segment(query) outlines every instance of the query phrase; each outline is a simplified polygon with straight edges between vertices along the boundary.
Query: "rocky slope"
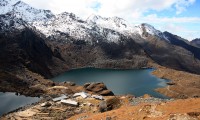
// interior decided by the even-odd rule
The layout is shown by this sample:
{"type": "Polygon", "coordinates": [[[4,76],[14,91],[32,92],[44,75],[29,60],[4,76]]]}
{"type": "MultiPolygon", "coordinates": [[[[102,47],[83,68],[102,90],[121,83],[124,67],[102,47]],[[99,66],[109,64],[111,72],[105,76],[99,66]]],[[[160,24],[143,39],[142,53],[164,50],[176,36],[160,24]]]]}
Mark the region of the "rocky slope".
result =
{"type": "MultiPolygon", "coordinates": [[[[90,25],[80,19],[71,13],[64,13],[57,15],[49,17],[47,23],[47,14],[42,10],[38,11],[30,7],[22,1],[23,5],[17,6],[21,9],[13,9],[4,14],[0,16],[1,32],[1,46],[11,46],[9,47],[10,54],[6,48],[7,47],[1,47],[2,51],[1,58],[5,57],[4,60],[2,58],[2,63],[7,61],[8,59],[18,62],[27,67],[31,70],[40,74],[46,77],[52,76],[71,68],[83,67],[88,66],[102,67],[135,68],[144,67],[146,64],[148,59],[144,50],[129,37],[125,36],[122,34],[113,30],[107,29],[92,25],[90,25]],[[26,10],[31,10],[33,14],[34,19],[28,17],[27,11],[24,12],[24,6],[26,10]],[[37,18],[38,15],[44,14],[44,17],[40,17],[40,23],[37,18]],[[14,58],[17,56],[21,58],[21,62],[17,59],[9,59],[14,58]],[[21,51],[20,53],[15,50],[21,51]],[[22,13],[18,15],[21,11],[22,13]],[[122,64],[125,62],[126,64],[122,64]]],[[[15,6],[14,1],[4,1],[8,4],[3,5],[6,7],[13,7],[15,6]]]]}
{"type": "MultiPolygon", "coordinates": [[[[125,104],[123,105],[118,109],[102,113],[96,113],[88,112],[73,116],[74,117],[69,118],[69,120],[76,120],[80,119],[89,120],[100,120],[104,119],[109,120],[145,120],[143,119],[152,120],[199,120],[200,118],[199,105],[199,99],[195,99],[179,100],[163,102],[155,99],[149,98],[144,98],[144,102],[142,98],[136,98],[131,100],[134,103],[138,99],[143,102],[133,105],[129,104],[125,104]]],[[[127,99],[124,96],[123,99],[127,99]]]]}
{"type": "Polygon", "coordinates": [[[52,101],[51,97],[43,99],[38,103],[34,105],[24,108],[12,113],[5,115],[1,117],[2,120],[13,119],[55,119],[84,120],[103,120],[101,119],[110,120],[124,120],[122,119],[131,120],[135,119],[140,120],[146,119],[151,120],[161,120],[159,119],[168,120],[200,120],[200,109],[199,111],[200,103],[200,98],[195,98],[176,100],[170,100],[154,98],[147,95],[145,95],[142,97],[135,98],[134,96],[127,95],[125,96],[103,96],[104,100],[96,99],[89,96],[86,98],[82,98],[81,96],[72,98],[72,97],[68,98],[79,103],[78,105],[73,105],[52,101]]]}
{"type": "MultiPolygon", "coordinates": [[[[199,68],[200,67],[199,64],[200,62],[198,58],[199,54],[198,55],[199,49],[197,48],[192,46],[185,43],[186,45],[186,47],[182,45],[175,45],[174,43],[170,42],[169,42],[170,40],[167,41],[162,39],[162,38],[155,36],[154,36],[147,34],[147,36],[145,38],[144,42],[141,43],[141,45],[146,52],[148,54],[149,54],[152,59],[159,64],[167,67],[179,70],[187,71],[191,72],[196,73],[198,74],[199,68]]],[[[169,37],[165,35],[166,39],[167,38],[169,37]]]]}
{"type": "MultiPolygon", "coordinates": [[[[35,9],[22,2],[10,1],[3,1],[6,3],[1,5],[7,8],[11,8],[1,13],[1,30],[2,34],[11,33],[13,29],[19,30],[27,28],[31,29],[34,32],[39,34],[45,39],[45,43],[51,50],[53,56],[57,58],[52,66],[57,66],[62,63],[64,67],[62,68],[53,68],[50,70],[49,74],[45,74],[40,70],[34,70],[43,75],[50,76],[62,72],[62,69],[67,69],[71,68],[88,66],[111,67],[113,66],[121,68],[127,68],[127,66],[131,66],[134,68],[144,67],[149,57],[159,64],[181,70],[197,73],[199,72],[199,61],[195,53],[194,59],[189,59],[193,57],[193,50],[188,51],[188,50],[181,46],[172,46],[168,39],[167,35],[157,30],[153,27],[147,24],[143,24],[136,26],[131,25],[123,19],[115,17],[113,18],[103,18],[99,16],[92,15],[85,21],[73,14],[65,12],[54,16],[50,11],[40,10],[35,9]],[[130,64],[126,65],[121,62],[123,62],[130,64]],[[84,56],[90,56],[88,57],[81,58],[84,56]]],[[[45,52],[45,50],[38,50],[38,52],[45,52]]],[[[38,58],[36,56],[31,58],[38,58]]],[[[44,66],[48,68],[48,65],[44,66]]]]}
{"type": "MultiPolygon", "coordinates": [[[[191,40],[191,44],[190,43],[190,42],[185,39],[182,38],[176,35],[174,35],[168,32],[164,32],[164,35],[167,36],[167,37],[171,44],[182,47],[183,48],[184,48],[189,51],[195,56],[193,57],[200,59],[200,53],[199,55],[200,51],[200,48],[196,47],[192,46],[194,45],[190,45],[192,44],[194,43],[195,45],[195,40],[192,42],[191,40]]],[[[198,44],[197,43],[199,42],[196,42],[197,46],[198,44]]],[[[196,41],[198,41],[197,39],[196,41]]]]}
{"type": "Polygon", "coordinates": [[[200,48],[200,39],[197,38],[197,39],[192,40],[191,43],[193,45],[200,48]]]}

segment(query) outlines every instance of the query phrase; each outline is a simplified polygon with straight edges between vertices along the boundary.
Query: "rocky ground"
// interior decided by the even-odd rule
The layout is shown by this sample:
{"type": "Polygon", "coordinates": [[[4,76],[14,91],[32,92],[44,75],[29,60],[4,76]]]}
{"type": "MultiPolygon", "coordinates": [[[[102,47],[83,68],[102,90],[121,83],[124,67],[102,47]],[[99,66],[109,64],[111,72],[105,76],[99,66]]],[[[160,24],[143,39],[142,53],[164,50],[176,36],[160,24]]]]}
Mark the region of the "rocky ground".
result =
{"type": "MultiPolygon", "coordinates": [[[[125,104],[123,105],[118,109],[102,113],[97,113],[97,114],[86,112],[88,113],[84,113],[72,117],[68,120],[199,120],[200,118],[200,107],[199,102],[200,104],[200,99],[196,99],[195,98],[191,99],[183,100],[167,101],[163,102],[155,100],[156,102],[151,101],[142,103],[135,105],[129,104],[125,104]]],[[[146,101],[150,98],[140,98],[146,101]]],[[[134,101],[133,102],[139,98],[136,98],[135,98],[130,101],[134,101]]],[[[127,99],[123,97],[122,99],[127,99]]]]}
{"type": "Polygon", "coordinates": [[[53,102],[50,98],[48,99],[46,98],[40,101],[38,104],[21,109],[16,112],[6,115],[1,118],[3,120],[11,119],[12,120],[26,120],[33,119],[46,120],[50,119],[61,120],[65,119],[70,120],[145,120],[162,120],[160,119],[167,120],[200,120],[200,99],[198,98],[183,99],[175,100],[171,99],[167,100],[150,97],[149,95],[145,95],[142,97],[135,98],[134,96],[128,95],[123,96],[103,96],[104,100],[101,100],[89,97],[87,98],[77,97],[72,99],[78,102],[79,104],[78,106],[74,106],[66,104],[59,102],[53,102]]]}
{"type": "Polygon", "coordinates": [[[187,98],[199,98],[200,96],[200,75],[190,73],[182,71],[179,71],[172,69],[157,65],[153,64],[152,64],[156,69],[151,73],[156,76],[164,79],[171,80],[165,88],[159,88],[155,91],[157,91],[169,97],[174,98],[182,98],[180,99],[187,98]]]}

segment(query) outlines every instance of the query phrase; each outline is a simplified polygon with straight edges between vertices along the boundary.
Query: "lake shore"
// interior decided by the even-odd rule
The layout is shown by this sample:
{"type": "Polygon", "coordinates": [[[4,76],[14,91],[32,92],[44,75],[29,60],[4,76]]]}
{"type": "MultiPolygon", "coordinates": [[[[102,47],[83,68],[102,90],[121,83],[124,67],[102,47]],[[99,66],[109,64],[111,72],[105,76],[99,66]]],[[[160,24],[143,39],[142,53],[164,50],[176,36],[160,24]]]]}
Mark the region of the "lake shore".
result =
{"type": "Polygon", "coordinates": [[[190,98],[199,98],[200,96],[200,75],[190,73],[182,71],[180,71],[168,68],[155,64],[152,63],[148,65],[155,68],[157,68],[151,73],[154,75],[160,78],[171,80],[171,81],[166,87],[162,88],[159,88],[155,90],[162,94],[163,94],[171,98],[177,98],[181,99],[190,98]]]}

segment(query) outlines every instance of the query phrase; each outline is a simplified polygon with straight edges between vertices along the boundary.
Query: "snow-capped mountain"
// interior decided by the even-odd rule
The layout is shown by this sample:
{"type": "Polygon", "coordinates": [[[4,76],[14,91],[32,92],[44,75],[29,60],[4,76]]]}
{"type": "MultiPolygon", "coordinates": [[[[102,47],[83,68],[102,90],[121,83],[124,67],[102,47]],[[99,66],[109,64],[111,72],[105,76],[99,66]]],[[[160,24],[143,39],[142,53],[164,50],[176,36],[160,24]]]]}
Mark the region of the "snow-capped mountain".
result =
{"type": "Polygon", "coordinates": [[[0,7],[0,14],[12,13],[11,14],[12,16],[18,18],[20,18],[27,22],[30,22],[44,20],[48,20],[48,19],[53,17],[54,16],[52,12],[48,10],[46,10],[36,9],[21,1],[17,0],[1,0],[0,7]]]}
{"type": "Polygon", "coordinates": [[[106,18],[96,15],[92,14],[87,20],[87,23],[92,24],[98,25],[99,26],[103,28],[111,29],[119,32],[125,35],[131,36],[134,35],[140,35],[141,37],[145,39],[148,33],[150,35],[156,36],[168,41],[167,39],[161,31],[157,30],[152,26],[148,24],[144,23],[143,23],[139,25],[134,25],[129,23],[125,20],[121,18],[118,17],[106,18]],[[147,34],[145,34],[146,32],[147,34]]]}
{"type": "Polygon", "coordinates": [[[65,33],[67,38],[68,35],[69,36],[73,37],[75,39],[83,39],[87,36],[89,36],[89,33],[86,32],[87,29],[91,29],[91,27],[86,25],[84,21],[83,21],[75,15],[71,13],[64,12],[64,13],[59,14],[49,19],[47,20],[49,21],[42,20],[44,21],[37,21],[33,22],[33,26],[34,26],[40,31],[48,37],[54,35],[62,33],[65,33]]]}
{"type": "MultiPolygon", "coordinates": [[[[41,56],[48,54],[50,54],[55,57],[54,63],[59,63],[59,66],[64,64],[81,65],[95,65],[99,66],[106,65],[103,67],[116,66],[123,66],[127,63],[126,67],[135,66],[140,67],[145,65],[148,59],[151,59],[161,65],[182,70],[190,71],[198,74],[200,70],[200,57],[199,55],[200,49],[192,47],[186,42],[177,37],[175,37],[157,30],[152,26],[145,23],[138,25],[131,24],[121,18],[116,17],[106,18],[96,15],[92,15],[86,20],[81,19],[72,13],[65,12],[60,14],[54,15],[51,11],[36,9],[21,1],[15,0],[1,0],[0,5],[0,35],[6,37],[2,37],[1,41],[7,41],[2,43],[1,46],[5,46],[5,43],[10,40],[10,48],[15,52],[14,46],[17,44],[23,49],[25,53],[28,51],[26,58],[30,58],[30,61],[36,61],[43,64],[43,60],[40,61],[41,56]],[[14,37],[11,40],[8,36],[14,37]],[[60,58],[60,62],[56,61],[60,58]],[[195,65],[199,63],[199,67],[195,65]],[[41,55],[37,56],[39,52],[41,55]],[[38,61],[34,57],[40,60],[38,61]],[[51,52],[44,52],[49,51],[51,52]]],[[[9,50],[5,55],[10,54],[9,50]]],[[[7,51],[7,48],[3,49],[7,51]]],[[[20,53],[14,53],[17,55],[20,53]]],[[[51,57],[45,57],[48,59],[51,57]]],[[[31,65],[35,67],[35,64],[31,65]]],[[[51,64],[50,60],[49,64],[51,64]]]]}
{"type": "Polygon", "coordinates": [[[0,14],[5,14],[9,12],[13,11],[13,6],[20,0],[1,0],[0,5],[0,14]]]}
{"type": "Polygon", "coordinates": [[[18,18],[14,17],[8,13],[6,13],[8,14],[0,15],[0,33],[9,32],[10,32],[16,29],[19,30],[26,28],[24,27],[27,26],[27,23],[18,18]]]}
{"type": "Polygon", "coordinates": [[[129,24],[128,22],[123,19],[118,17],[106,18],[96,15],[92,14],[94,15],[92,15],[89,17],[88,18],[86,21],[88,22],[86,23],[93,24],[100,26],[100,27],[110,29],[115,30],[119,32],[124,32],[122,33],[128,32],[133,33],[138,31],[134,28],[134,26],[129,24]]]}
{"type": "Polygon", "coordinates": [[[89,41],[90,42],[94,41],[95,38],[97,40],[94,42],[99,42],[99,38],[109,41],[113,42],[117,42],[121,40],[120,38],[121,36],[122,35],[134,38],[137,36],[139,36],[144,39],[149,35],[157,36],[158,37],[164,40],[167,40],[167,37],[164,36],[163,33],[158,30],[157,30],[152,26],[148,24],[146,24],[134,25],[129,23],[125,20],[121,18],[118,17],[106,18],[96,15],[91,15],[87,20],[83,20],[72,13],[69,13],[65,12],[60,14],[54,15],[51,11],[47,10],[36,9],[21,1],[17,0],[3,0],[0,4],[0,14],[6,14],[13,18],[21,19],[25,22],[28,23],[34,27],[46,36],[46,37],[53,38],[56,36],[62,36],[67,42],[67,38],[70,37],[74,39],[83,40],[89,41]]]}
{"type": "Polygon", "coordinates": [[[45,20],[39,22],[37,21],[33,22],[33,26],[44,34],[48,37],[57,36],[65,36],[65,39],[67,39],[67,37],[70,37],[74,39],[81,40],[85,40],[89,42],[94,42],[94,39],[96,39],[95,43],[96,41],[97,43],[100,37],[102,39],[100,40],[114,41],[118,41],[120,37],[120,34],[112,30],[103,28],[96,25],[90,24],[83,20],[78,17],[72,13],[69,13],[66,12],[56,15],[47,21],[43,21],[45,20]]]}

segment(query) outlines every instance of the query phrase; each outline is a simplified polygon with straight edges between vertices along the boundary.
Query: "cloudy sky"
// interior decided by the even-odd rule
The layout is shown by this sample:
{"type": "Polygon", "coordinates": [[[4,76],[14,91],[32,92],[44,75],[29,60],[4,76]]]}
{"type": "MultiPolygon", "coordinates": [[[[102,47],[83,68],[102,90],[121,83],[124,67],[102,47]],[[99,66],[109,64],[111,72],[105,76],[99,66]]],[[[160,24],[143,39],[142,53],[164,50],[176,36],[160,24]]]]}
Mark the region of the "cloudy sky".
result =
{"type": "Polygon", "coordinates": [[[104,17],[108,17],[117,16],[123,18],[133,24],[148,23],[152,25],[157,29],[164,31],[168,31],[190,40],[196,38],[200,38],[200,0],[21,0],[27,3],[34,7],[42,9],[49,9],[54,13],[58,14],[65,11],[67,12],[71,12],[75,14],[83,19],[85,19],[92,14],[100,15],[104,17]]]}

